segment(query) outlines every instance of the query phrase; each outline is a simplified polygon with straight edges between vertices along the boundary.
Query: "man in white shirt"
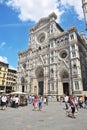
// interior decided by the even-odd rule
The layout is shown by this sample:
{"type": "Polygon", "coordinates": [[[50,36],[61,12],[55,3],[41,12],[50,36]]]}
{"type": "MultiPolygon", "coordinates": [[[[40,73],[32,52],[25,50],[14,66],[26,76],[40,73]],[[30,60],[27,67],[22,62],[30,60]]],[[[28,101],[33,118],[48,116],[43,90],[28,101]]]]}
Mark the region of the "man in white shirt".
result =
{"type": "Polygon", "coordinates": [[[17,95],[15,98],[15,107],[18,108],[19,104],[19,97],[17,95]]]}
{"type": "Polygon", "coordinates": [[[64,99],[65,101],[65,106],[67,110],[69,106],[69,101],[68,103],[69,99],[69,96],[65,95],[64,99]]]}
{"type": "Polygon", "coordinates": [[[6,106],[7,98],[5,94],[3,94],[3,96],[1,98],[1,102],[2,110],[5,110],[6,106]]]}

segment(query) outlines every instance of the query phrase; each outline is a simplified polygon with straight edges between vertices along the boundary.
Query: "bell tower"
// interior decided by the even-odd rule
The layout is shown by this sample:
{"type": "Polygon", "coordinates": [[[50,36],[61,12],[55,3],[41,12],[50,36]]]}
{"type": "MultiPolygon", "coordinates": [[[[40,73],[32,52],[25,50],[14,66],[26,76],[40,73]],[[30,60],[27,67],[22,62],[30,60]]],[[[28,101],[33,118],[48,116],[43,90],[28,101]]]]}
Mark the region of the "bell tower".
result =
{"type": "Polygon", "coordinates": [[[87,29],[87,0],[82,0],[82,5],[84,16],[85,21],[86,25],[86,31],[87,29]]]}

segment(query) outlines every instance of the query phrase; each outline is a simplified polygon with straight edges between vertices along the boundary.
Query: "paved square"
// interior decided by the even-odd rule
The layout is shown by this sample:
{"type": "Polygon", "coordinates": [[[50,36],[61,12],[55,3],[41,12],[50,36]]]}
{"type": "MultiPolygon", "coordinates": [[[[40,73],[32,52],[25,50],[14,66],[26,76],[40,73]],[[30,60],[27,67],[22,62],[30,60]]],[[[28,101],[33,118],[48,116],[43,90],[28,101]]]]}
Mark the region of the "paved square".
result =
{"type": "Polygon", "coordinates": [[[64,103],[60,104],[59,102],[49,102],[48,106],[44,105],[42,111],[34,111],[32,110],[33,108],[32,104],[29,104],[28,106],[16,108],[11,108],[9,107],[5,109],[7,110],[0,110],[0,130],[87,130],[87,109],[79,109],[78,116],[74,119],[66,116],[65,105],[64,103]]]}

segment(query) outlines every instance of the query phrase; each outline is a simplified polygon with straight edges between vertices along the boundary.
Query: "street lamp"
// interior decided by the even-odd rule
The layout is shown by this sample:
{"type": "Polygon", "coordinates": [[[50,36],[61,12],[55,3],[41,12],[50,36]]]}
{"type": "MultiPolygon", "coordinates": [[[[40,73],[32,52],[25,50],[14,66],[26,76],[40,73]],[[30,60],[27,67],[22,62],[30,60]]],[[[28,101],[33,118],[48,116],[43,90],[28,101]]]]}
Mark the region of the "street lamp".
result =
{"type": "Polygon", "coordinates": [[[84,16],[85,21],[86,25],[86,31],[87,29],[87,0],[82,0],[82,5],[84,16]]]}

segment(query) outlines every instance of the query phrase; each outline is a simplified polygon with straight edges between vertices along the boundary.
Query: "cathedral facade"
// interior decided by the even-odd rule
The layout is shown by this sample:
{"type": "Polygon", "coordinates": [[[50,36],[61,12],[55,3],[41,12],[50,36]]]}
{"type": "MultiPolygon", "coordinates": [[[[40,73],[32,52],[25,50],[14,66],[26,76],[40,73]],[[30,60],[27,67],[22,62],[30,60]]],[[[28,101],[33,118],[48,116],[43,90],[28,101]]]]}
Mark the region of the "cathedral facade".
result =
{"type": "Polygon", "coordinates": [[[57,16],[55,13],[51,13],[48,17],[41,18],[35,26],[30,29],[30,38],[29,42],[28,47],[27,49],[18,53],[18,72],[17,89],[18,91],[27,92],[28,94],[37,95],[56,95],[54,96],[66,94],[69,95],[73,93],[73,94],[78,95],[86,94],[87,90],[87,43],[85,35],[82,33],[80,36],[78,33],[76,27],[70,27],[65,32],[57,22],[56,23],[57,16]]]}

